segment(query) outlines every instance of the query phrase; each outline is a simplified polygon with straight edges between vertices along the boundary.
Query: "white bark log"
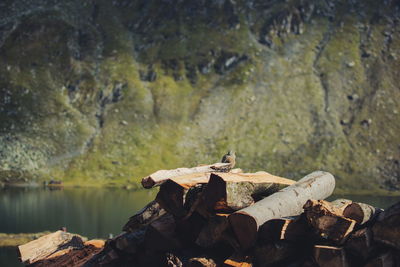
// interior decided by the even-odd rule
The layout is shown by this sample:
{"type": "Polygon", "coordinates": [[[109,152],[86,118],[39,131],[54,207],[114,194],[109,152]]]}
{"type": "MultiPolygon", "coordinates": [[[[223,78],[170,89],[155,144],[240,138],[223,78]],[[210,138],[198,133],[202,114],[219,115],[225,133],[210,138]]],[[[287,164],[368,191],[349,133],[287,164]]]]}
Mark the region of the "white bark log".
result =
{"type": "Polygon", "coordinates": [[[304,204],[310,199],[323,199],[331,195],[335,187],[335,179],[329,172],[316,171],[303,178],[296,183],[281,190],[249,207],[245,208],[234,213],[229,216],[229,221],[240,244],[243,250],[252,246],[256,240],[259,227],[268,220],[291,216],[295,216],[302,213],[304,204]]]}

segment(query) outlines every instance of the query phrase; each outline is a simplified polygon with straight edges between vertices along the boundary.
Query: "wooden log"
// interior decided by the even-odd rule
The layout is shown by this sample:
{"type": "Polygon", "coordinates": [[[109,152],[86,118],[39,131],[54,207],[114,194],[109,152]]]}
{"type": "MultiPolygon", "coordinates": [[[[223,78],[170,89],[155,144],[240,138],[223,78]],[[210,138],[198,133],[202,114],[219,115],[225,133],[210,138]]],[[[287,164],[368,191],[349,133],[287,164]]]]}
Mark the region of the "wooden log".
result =
{"type": "Polygon", "coordinates": [[[352,233],[346,242],[344,246],[348,255],[352,257],[355,261],[364,262],[378,251],[379,251],[380,247],[373,239],[372,232],[371,228],[362,228],[352,233]]]}
{"type": "Polygon", "coordinates": [[[345,267],[349,266],[346,256],[345,250],[343,248],[330,246],[320,245],[315,245],[313,251],[313,256],[315,261],[319,266],[340,267],[345,267]]]}
{"type": "Polygon", "coordinates": [[[56,231],[56,232],[43,236],[37,239],[23,245],[18,246],[19,253],[21,262],[26,262],[24,263],[30,264],[44,259],[50,255],[58,250],[63,249],[69,246],[74,247],[83,247],[83,241],[80,236],[72,234],[67,232],[61,231],[56,231]]]}
{"type": "Polygon", "coordinates": [[[263,199],[251,206],[231,214],[228,219],[243,250],[249,248],[255,243],[257,237],[257,232],[260,226],[269,220],[298,215],[303,212],[303,207],[308,199],[322,199],[327,197],[333,192],[335,185],[335,180],[333,176],[326,172],[317,171],[310,174],[300,180],[296,183],[287,187],[272,195],[263,199]]]}
{"type": "Polygon", "coordinates": [[[153,187],[158,186],[165,182],[167,180],[176,177],[189,174],[213,172],[218,171],[218,169],[224,168],[226,169],[231,163],[213,163],[215,164],[201,166],[190,168],[179,168],[171,170],[160,170],[148,176],[143,178],[141,182],[143,187],[148,189],[153,187]]]}
{"type": "Polygon", "coordinates": [[[166,214],[166,210],[163,209],[157,201],[153,201],[148,204],[142,209],[134,215],[133,216],[129,218],[128,222],[123,226],[123,231],[130,232],[136,231],[138,229],[149,224],[155,220],[166,214]]]}
{"type": "Polygon", "coordinates": [[[194,212],[191,216],[182,220],[177,220],[177,226],[176,230],[180,240],[181,240],[186,243],[186,244],[191,245],[196,242],[197,239],[200,233],[207,223],[207,220],[202,216],[196,212],[194,212]]]}
{"type": "Polygon", "coordinates": [[[280,240],[285,240],[300,243],[314,239],[313,230],[308,223],[304,215],[299,216],[288,217],[282,218],[269,220],[262,225],[259,230],[258,235],[259,240],[267,242],[272,242],[280,240]]]}
{"type": "MultiPolygon", "coordinates": [[[[396,262],[396,260],[394,256],[392,251],[387,251],[389,252],[384,253],[368,261],[368,263],[363,266],[366,267],[392,267],[399,266],[400,264],[399,262],[396,262]]],[[[394,252],[397,253],[399,252],[394,252]]]]}
{"type": "Polygon", "coordinates": [[[224,240],[224,233],[227,229],[229,227],[229,223],[227,218],[229,214],[217,214],[209,219],[207,223],[203,228],[199,234],[196,240],[196,244],[204,248],[209,248],[215,245],[219,242],[224,240]]]}
{"type": "Polygon", "coordinates": [[[374,240],[398,249],[400,249],[400,201],[390,207],[386,210],[384,212],[380,213],[376,221],[372,227],[373,234],[374,240]]]}
{"type": "Polygon", "coordinates": [[[277,191],[282,188],[295,183],[293,180],[275,176],[265,172],[259,172],[254,174],[246,173],[241,174],[223,173],[212,173],[209,182],[203,192],[203,198],[208,209],[212,211],[229,212],[235,211],[249,206],[264,196],[267,196],[277,191]]]}
{"type": "Polygon", "coordinates": [[[349,219],[342,216],[342,212],[331,206],[329,202],[322,200],[308,200],[304,206],[305,214],[310,225],[314,226],[313,227],[322,238],[331,240],[338,244],[342,244],[353,230],[356,223],[354,220],[349,219]]]}
{"type": "Polygon", "coordinates": [[[343,216],[354,220],[359,224],[361,225],[365,223],[371,219],[374,215],[376,213],[377,209],[372,206],[369,205],[364,203],[353,202],[353,203],[349,205],[345,208],[343,212],[343,216]]]}
{"type": "Polygon", "coordinates": [[[178,184],[170,180],[168,180],[160,186],[160,189],[156,197],[156,201],[164,210],[178,218],[183,218],[187,213],[184,207],[184,201],[185,189],[178,184]]]}
{"type": "Polygon", "coordinates": [[[298,248],[297,246],[290,242],[285,241],[281,240],[273,243],[259,244],[254,248],[254,262],[253,260],[255,266],[263,267],[270,266],[288,266],[290,262],[303,256],[303,250],[298,248]]]}
{"type": "Polygon", "coordinates": [[[114,238],[115,246],[119,251],[121,251],[132,254],[136,253],[144,244],[146,229],[142,229],[132,232],[124,233],[114,238]]]}
{"type": "Polygon", "coordinates": [[[170,214],[166,214],[150,224],[147,229],[145,234],[144,241],[146,249],[152,251],[164,251],[166,252],[170,250],[178,249],[182,248],[182,245],[178,238],[176,231],[177,226],[174,217],[170,214]]]}
{"type": "Polygon", "coordinates": [[[253,266],[252,261],[252,257],[238,253],[235,253],[227,259],[224,262],[223,266],[230,267],[251,267],[253,266]]]}
{"type": "Polygon", "coordinates": [[[213,259],[204,257],[195,257],[197,258],[193,258],[189,259],[189,260],[186,266],[189,267],[216,267],[217,265],[213,259]]]}
{"type": "Polygon", "coordinates": [[[333,207],[339,215],[339,213],[342,214],[343,214],[344,210],[350,205],[354,202],[352,200],[344,199],[337,199],[331,202],[330,203],[331,207],[333,207]]]}

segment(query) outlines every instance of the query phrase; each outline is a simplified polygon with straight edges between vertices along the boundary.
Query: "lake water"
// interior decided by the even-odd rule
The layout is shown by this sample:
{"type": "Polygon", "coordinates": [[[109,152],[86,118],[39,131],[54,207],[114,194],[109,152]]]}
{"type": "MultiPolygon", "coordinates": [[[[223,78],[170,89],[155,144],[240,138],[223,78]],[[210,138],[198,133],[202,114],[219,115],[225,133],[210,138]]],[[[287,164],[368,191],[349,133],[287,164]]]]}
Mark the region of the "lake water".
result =
{"type": "MultiPolygon", "coordinates": [[[[53,190],[42,188],[9,188],[0,190],[0,232],[7,233],[29,233],[47,231],[56,231],[61,227],[65,226],[69,232],[80,234],[89,238],[108,238],[111,234],[115,235],[121,232],[122,226],[127,222],[128,218],[134,214],[146,204],[155,198],[157,190],[144,190],[132,191],[115,188],[65,188],[61,190],[53,190]]],[[[384,208],[400,200],[400,197],[383,197],[338,195],[329,199],[346,198],[384,208]]],[[[24,266],[17,261],[16,249],[4,249],[0,250],[0,267],[24,266]]]]}

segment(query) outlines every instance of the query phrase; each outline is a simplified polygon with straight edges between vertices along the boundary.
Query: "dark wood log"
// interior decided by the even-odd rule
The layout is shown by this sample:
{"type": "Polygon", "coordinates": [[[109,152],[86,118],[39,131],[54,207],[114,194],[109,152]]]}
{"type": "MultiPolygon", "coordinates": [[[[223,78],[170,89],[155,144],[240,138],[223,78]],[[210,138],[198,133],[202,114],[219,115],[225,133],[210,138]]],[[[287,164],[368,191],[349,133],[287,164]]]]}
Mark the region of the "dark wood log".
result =
{"type": "Polygon", "coordinates": [[[313,256],[315,261],[319,266],[340,267],[345,267],[349,266],[346,256],[346,253],[344,249],[339,247],[328,246],[322,245],[315,245],[313,251],[313,256]]]}
{"type": "Polygon", "coordinates": [[[217,265],[213,259],[204,257],[199,257],[197,258],[192,258],[188,261],[187,266],[190,267],[216,267],[217,265]]]}
{"type": "Polygon", "coordinates": [[[224,240],[224,233],[227,229],[229,227],[229,223],[227,218],[229,214],[218,214],[208,219],[207,223],[203,228],[199,234],[196,240],[196,244],[204,248],[209,248],[224,240]]]}
{"type": "Polygon", "coordinates": [[[228,219],[243,250],[249,248],[255,243],[257,237],[257,233],[260,226],[269,220],[298,215],[303,212],[303,207],[308,199],[323,199],[329,196],[333,192],[335,185],[335,180],[333,176],[326,172],[317,171],[308,175],[296,183],[285,188],[276,193],[269,196],[246,208],[231,214],[228,219]]]}
{"type": "Polygon", "coordinates": [[[304,215],[288,217],[277,219],[273,219],[268,221],[261,226],[259,230],[258,235],[259,240],[267,242],[273,242],[279,240],[285,240],[295,242],[302,242],[309,241],[313,239],[313,230],[308,223],[304,215]]]}
{"type": "Polygon", "coordinates": [[[396,262],[396,260],[393,254],[399,252],[395,252],[389,251],[387,252],[382,254],[368,261],[368,263],[363,267],[395,267],[400,266],[400,262],[396,262]]]}
{"type": "Polygon", "coordinates": [[[376,221],[372,227],[373,235],[375,240],[377,241],[393,247],[400,250],[400,201],[390,207],[386,210],[384,212],[380,213],[376,221]]]}
{"type": "Polygon", "coordinates": [[[247,207],[264,196],[267,196],[291,184],[295,183],[295,181],[280,177],[274,176],[265,172],[259,172],[254,174],[246,173],[235,174],[229,173],[212,173],[209,181],[203,193],[203,197],[206,205],[209,210],[213,211],[232,212],[247,207]]]}
{"type": "Polygon", "coordinates": [[[168,180],[160,186],[160,189],[156,197],[156,201],[164,210],[178,218],[183,218],[187,213],[184,207],[184,201],[185,189],[178,184],[170,180],[168,180]]]}
{"type": "Polygon", "coordinates": [[[304,206],[304,210],[308,221],[322,238],[327,239],[333,241],[337,244],[342,244],[354,229],[356,222],[353,220],[346,218],[342,216],[342,212],[331,206],[329,202],[322,200],[309,200],[304,206]]]}
{"type": "Polygon", "coordinates": [[[177,235],[176,230],[177,226],[174,217],[170,214],[166,214],[154,222],[153,222],[148,226],[146,231],[144,240],[146,249],[152,251],[164,251],[166,252],[171,250],[178,249],[182,248],[182,245],[177,235]]]}
{"type": "Polygon", "coordinates": [[[126,253],[134,254],[135,253],[144,246],[145,235],[146,233],[146,229],[141,229],[133,232],[123,233],[118,236],[114,238],[113,243],[115,243],[115,248],[126,253]]]}
{"type": "Polygon", "coordinates": [[[289,263],[298,258],[305,255],[301,255],[303,250],[298,248],[297,246],[290,242],[285,241],[281,240],[273,243],[259,244],[254,248],[254,265],[259,267],[268,266],[285,266],[289,265],[289,263]]]}
{"type": "Polygon", "coordinates": [[[367,204],[363,203],[353,202],[353,203],[349,205],[345,208],[343,212],[343,216],[355,220],[358,224],[362,225],[368,221],[373,217],[377,210],[376,208],[367,204]]]}
{"type": "Polygon", "coordinates": [[[37,239],[23,245],[18,246],[19,253],[21,262],[31,264],[41,260],[43,260],[53,253],[57,251],[65,248],[69,246],[77,248],[83,247],[83,241],[81,237],[67,232],[61,231],[56,231],[56,232],[43,236],[37,239]]]}
{"type": "Polygon", "coordinates": [[[191,245],[196,242],[197,239],[201,231],[205,226],[207,224],[207,220],[202,216],[196,212],[194,212],[191,216],[182,220],[177,220],[177,226],[176,230],[180,240],[181,240],[188,245],[191,245]]]}
{"type": "Polygon", "coordinates": [[[176,177],[190,174],[201,173],[214,172],[219,170],[217,169],[225,169],[230,166],[230,163],[213,163],[215,164],[201,166],[190,168],[181,168],[170,170],[160,170],[148,176],[143,178],[141,182],[144,188],[151,188],[155,186],[159,186],[160,185],[169,179],[176,177]]]}
{"type": "Polygon", "coordinates": [[[371,229],[367,228],[362,228],[352,233],[348,239],[345,244],[345,248],[349,255],[350,255],[357,260],[358,258],[362,263],[366,260],[371,257],[378,248],[376,242],[374,242],[371,229]]]}
{"type": "Polygon", "coordinates": [[[123,231],[130,232],[136,231],[138,229],[149,224],[155,220],[166,214],[166,210],[163,209],[157,201],[152,201],[142,209],[133,216],[129,218],[129,221],[124,225],[123,230],[123,231]]]}

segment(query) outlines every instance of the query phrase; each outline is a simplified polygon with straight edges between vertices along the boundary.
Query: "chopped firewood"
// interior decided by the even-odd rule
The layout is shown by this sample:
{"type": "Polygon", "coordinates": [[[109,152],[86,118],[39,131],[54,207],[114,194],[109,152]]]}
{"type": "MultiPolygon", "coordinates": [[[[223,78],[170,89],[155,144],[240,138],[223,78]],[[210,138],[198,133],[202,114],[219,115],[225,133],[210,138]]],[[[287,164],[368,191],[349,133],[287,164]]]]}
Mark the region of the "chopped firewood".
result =
{"type": "Polygon", "coordinates": [[[225,211],[232,212],[247,207],[255,202],[255,199],[261,199],[262,196],[267,196],[288,185],[295,183],[295,181],[275,176],[265,172],[259,172],[254,174],[250,174],[242,173],[238,174],[226,173],[212,173],[209,182],[203,192],[203,198],[208,209],[218,211],[225,211]]]}
{"type": "Polygon", "coordinates": [[[320,245],[315,245],[313,251],[313,256],[315,261],[319,266],[340,267],[346,267],[349,265],[348,264],[345,251],[343,248],[330,246],[320,245]]]}
{"type": "Polygon", "coordinates": [[[343,213],[343,212],[347,207],[353,203],[353,201],[346,199],[337,199],[331,202],[330,203],[331,207],[332,207],[339,213],[343,213]]]}
{"type": "Polygon", "coordinates": [[[186,215],[186,211],[184,207],[184,197],[185,191],[183,187],[176,183],[170,180],[168,180],[160,186],[160,189],[156,197],[156,200],[164,210],[176,217],[181,218],[186,215]]]}
{"type": "Polygon", "coordinates": [[[292,261],[302,256],[303,250],[298,248],[293,244],[289,242],[281,240],[283,241],[279,241],[271,243],[259,244],[255,247],[254,252],[254,265],[262,267],[265,266],[285,266],[292,261]]]}
{"type": "Polygon", "coordinates": [[[353,230],[356,222],[353,220],[346,218],[342,216],[340,211],[330,205],[329,202],[322,200],[309,200],[304,206],[305,214],[308,221],[318,233],[322,238],[328,239],[333,241],[337,244],[342,244],[353,230]]]}
{"type": "Polygon", "coordinates": [[[303,242],[308,239],[313,239],[313,232],[305,217],[306,216],[295,216],[293,217],[288,217],[270,220],[263,224],[260,228],[258,233],[258,237],[260,240],[269,241],[286,240],[296,242],[303,242]]]}
{"type": "Polygon", "coordinates": [[[206,219],[202,216],[196,212],[194,212],[191,216],[182,220],[178,220],[177,222],[177,226],[176,230],[179,237],[182,241],[188,244],[194,244],[197,239],[200,233],[204,227],[207,223],[206,219]]]}
{"type": "Polygon", "coordinates": [[[210,218],[207,223],[200,232],[196,241],[196,244],[204,248],[208,248],[211,247],[219,242],[223,240],[223,235],[224,231],[226,231],[229,226],[229,224],[227,218],[228,214],[219,214],[212,217],[210,218]]]}
{"type": "Polygon", "coordinates": [[[177,236],[176,231],[176,223],[174,217],[170,214],[166,214],[157,220],[151,223],[148,227],[145,234],[145,241],[144,239],[146,249],[154,251],[165,251],[182,248],[182,245],[177,236]]]}
{"type": "Polygon", "coordinates": [[[83,247],[83,241],[81,237],[70,233],[59,230],[55,232],[41,237],[37,239],[23,245],[18,246],[20,257],[21,262],[25,262],[31,264],[37,261],[42,260],[46,258],[53,253],[59,250],[70,247],[74,247],[79,248],[83,247]]]}
{"type": "Polygon", "coordinates": [[[144,245],[145,235],[146,231],[145,229],[141,229],[134,232],[124,233],[114,238],[115,244],[115,246],[118,250],[123,251],[129,253],[136,253],[140,247],[144,245]]]}
{"type": "Polygon", "coordinates": [[[251,267],[253,266],[252,262],[252,258],[249,256],[244,255],[239,253],[236,253],[234,254],[224,261],[224,266],[229,267],[251,267]]]}
{"type": "Polygon", "coordinates": [[[400,201],[390,207],[386,210],[384,212],[380,213],[375,223],[372,227],[373,235],[375,240],[377,241],[393,247],[400,250],[400,201]]]}
{"type": "Polygon", "coordinates": [[[166,212],[160,205],[157,201],[152,201],[137,213],[134,216],[130,217],[128,222],[124,225],[123,230],[124,231],[128,232],[132,232],[142,227],[147,225],[157,219],[164,215],[166,212]]]}
{"type": "Polygon", "coordinates": [[[187,267],[216,267],[217,265],[213,259],[203,257],[199,257],[197,258],[193,258],[189,259],[188,264],[187,262],[187,267]]]}
{"type": "MultiPolygon", "coordinates": [[[[400,265],[400,263],[396,262],[396,260],[393,254],[393,252],[389,251],[387,252],[382,254],[368,261],[368,263],[363,267],[395,267],[400,265]]],[[[397,253],[399,252],[394,252],[397,253]]]]}
{"type": "Polygon", "coordinates": [[[160,170],[142,179],[142,184],[144,188],[151,188],[155,186],[159,186],[160,185],[169,179],[180,176],[189,174],[213,172],[218,171],[218,169],[226,169],[231,163],[213,163],[215,164],[201,166],[190,168],[181,168],[170,170],[160,170]]]}
{"type": "Polygon", "coordinates": [[[354,220],[359,224],[361,225],[365,223],[371,219],[374,215],[376,211],[375,207],[363,203],[353,202],[353,203],[349,205],[345,208],[343,212],[343,216],[354,220]]]}
{"type": "Polygon", "coordinates": [[[371,229],[367,228],[362,228],[352,233],[346,242],[345,247],[346,251],[351,255],[354,257],[361,259],[363,261],[371,257],[371,255],[378,247],[376,243],[374,242],[371,229]]]}
{"type": "Polygon", "coordinates": [[[240,244],[243,250],[253,246],[257,238],[257,234],[259,227],[268,220],[291,216],[299,215],[303,210],[303,206],[308,199],[323,199],[329,196],[333,192],[335,185],[335,180],[333,176],[326,172],[317,171],[308,175],[296,183],[285,188],[274,194],[259,201],[253,205],[229,215],[229,221],[240,244]]]}

